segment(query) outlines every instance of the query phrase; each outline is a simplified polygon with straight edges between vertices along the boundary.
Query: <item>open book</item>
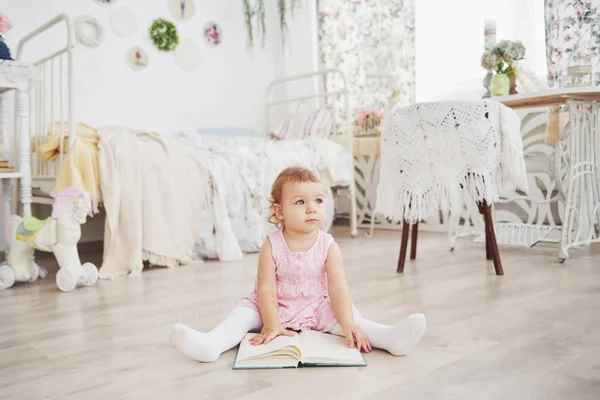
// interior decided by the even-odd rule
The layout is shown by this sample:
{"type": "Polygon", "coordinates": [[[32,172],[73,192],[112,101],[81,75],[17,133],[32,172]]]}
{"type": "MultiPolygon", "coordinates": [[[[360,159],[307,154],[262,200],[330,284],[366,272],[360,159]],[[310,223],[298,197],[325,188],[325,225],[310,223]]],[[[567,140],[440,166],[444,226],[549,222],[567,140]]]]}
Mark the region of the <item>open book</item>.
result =
{"type": "Polygon", "coordinates": [[[361,352],[356,348],[349,348],[345,338],[330,334],[310,330],[302,332],[291,337],[285,336],[278,336],[269,343],[255,346],[248,341],[257,334],[248,333],[241,342],[232,369],[253,369],[286,368],[327,366],[368,366],[361,352]]]}

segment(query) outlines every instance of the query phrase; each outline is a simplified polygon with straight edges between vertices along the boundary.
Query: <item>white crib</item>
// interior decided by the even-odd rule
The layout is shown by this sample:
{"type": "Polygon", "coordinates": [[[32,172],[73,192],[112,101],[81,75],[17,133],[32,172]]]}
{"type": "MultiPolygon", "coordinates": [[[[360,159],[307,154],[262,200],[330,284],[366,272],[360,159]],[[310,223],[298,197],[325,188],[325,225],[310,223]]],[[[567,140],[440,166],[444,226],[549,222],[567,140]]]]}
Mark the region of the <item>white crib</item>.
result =
{"type": "MultiPolygon", "coordinates": [[[[75,125],[76,121],[75,106],[73,55],[74,47],[74,29],[72,19],[66,14],[60,14],[23,37],[18,44],[16,55],[17,60],[31,63],[38,69],[39,77],[29,88],[29,135],[33,149],[34,145],[36,149],[50,136],[59,135],[60,149],[64,149],[65,141],[69,149],[73,146],[75,139],[75,125]],[[59,44],[58,50],[40,56],[40,45],[44,45],[44,39],[51,40],[53,45],[59,44]],[[57,35],[53,33],[64,28],[64,33],[57,35]],[[36,57],[27,55],[30,50],[36,57]]],[[[33,191],[32,203],[43,204],[52,204],[53,200],[50,195],[59,170],[63,162],[65,151],[61,151],[55,161],[44,161],[36,150],[31,153],[31,170],[32,176],[31,183],[33,191]]]]}

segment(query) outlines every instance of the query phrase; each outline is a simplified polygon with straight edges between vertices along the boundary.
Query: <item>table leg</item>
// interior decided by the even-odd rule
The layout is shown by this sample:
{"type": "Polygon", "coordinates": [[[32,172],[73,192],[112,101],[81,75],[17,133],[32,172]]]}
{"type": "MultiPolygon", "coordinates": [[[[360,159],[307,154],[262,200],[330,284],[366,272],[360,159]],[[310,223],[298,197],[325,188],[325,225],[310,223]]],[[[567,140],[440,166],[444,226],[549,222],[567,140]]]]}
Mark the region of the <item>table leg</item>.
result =
{"type": "Polygon", "coordinates": [[[570,146],[568,150],[569,160],[565,210],[563,219],[559,258],[562,263],[569,257],[569,248],[600,242],[600,237],[597,227],[600,223],[600,167],[597,161],[598,139],[598,120],[600,108],[600,103],[579,101],[569,101],[571,131],[570,136],[570,146]]]}
{"type": "Polygon", "coordinates": [[[358,223],[357,209],[356,198],[356,186],[355,182],[352,182],[349,187],[350,195],[350,223],[351,237],[355,239],[358,235],[357,225],[358,223]]]}
{"type": "MultiPolygon", "coordinates": [[[[6,232],[5,228],[11,216],[12,210],[11,206],[12,194],[12,182],[8,179],[2,179],[2,185],[3,207],[3,230],[6,232]]],[[[5,238],[6,243],[5,246],[5,255],[8,250],[8,238],[5,238]]]]}
{"type": "Polygon", "coordinates": [[[29,116],[29,104],[27,90],[17,90],[17,108],[19,127],[18,133],[19,141],[19,172],[23,175],[21,179],[21,190],[22,216],[25,217],[31,216],[32,191],[31,186],[31,159],[28,120],[29,116]]]}
{"type": "Polygon", "coordinates": [[[9,150],[10,147],[8,141],[8,121],[6,104],[6,100],[4,95],[0,94],[0,125],[2,144],[2,149],[1,156],[3,160],[9,160],[10,157],[9,150]]]}

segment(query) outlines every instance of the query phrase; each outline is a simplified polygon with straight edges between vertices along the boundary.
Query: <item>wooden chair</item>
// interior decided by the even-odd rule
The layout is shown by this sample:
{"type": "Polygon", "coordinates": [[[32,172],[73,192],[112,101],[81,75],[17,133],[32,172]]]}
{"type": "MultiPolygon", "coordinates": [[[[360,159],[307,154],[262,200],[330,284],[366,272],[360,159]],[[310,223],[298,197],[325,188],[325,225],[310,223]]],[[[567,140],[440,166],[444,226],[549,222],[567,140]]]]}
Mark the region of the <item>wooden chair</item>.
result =
{"type": "MultiPolygon", "coordinates": [[[[496,275],[504,275],[503,269],[495,234],[491,211],[491,205],[489,205],[484,201],[478,204],[479,210],[483,216],[485,225],[486,243],[486,259],[493,261],[496,275]]],[[[408,244],[409,232],[410,227],[412,226],[410,259],[415,261],[417,252],[418,228],[419,223],[410,224],[403,220],[400,251],[397,268],[397,273],[403,273],[405,264],[408,244]]]]}
{"type": "Polygon", "coordinates": [[[376,212],[388,218],[403,221],[399,259],[397,265],[397,273],[403,273],[407,254],[409,231],[412,231],[410,258],[415,260],[417,251],[418,222],[436,215],[439,210],[457,212],[464,206],[463,194],[467,194],[476,201],[485,225],[486,247],[486,258],[493,261],[496,276],[504,274],[495,233],[491,210],[492,204],[504,194],[517,190],[527,191],[528,185],[520,127],[520,119],[514,111],[493,100],[420,103],[407,106],[397,105],[385,116],[382,127],[380,178],[378,182],[376,212]]]}

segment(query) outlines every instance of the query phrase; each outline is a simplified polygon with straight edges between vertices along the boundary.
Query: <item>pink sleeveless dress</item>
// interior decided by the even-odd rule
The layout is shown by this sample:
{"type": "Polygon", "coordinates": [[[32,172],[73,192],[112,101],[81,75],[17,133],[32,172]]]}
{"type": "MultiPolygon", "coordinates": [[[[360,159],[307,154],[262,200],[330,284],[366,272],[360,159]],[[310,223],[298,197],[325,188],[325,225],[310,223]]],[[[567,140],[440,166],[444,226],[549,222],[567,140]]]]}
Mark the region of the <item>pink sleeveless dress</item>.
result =
{"type": "MultiPolygon", "coordinates": [[[[329,248],[333,241],[333,237],[324,231],[319,230],[317,239],[313,246],[306,252],[294,252],[290,251],[284,238],[282,230],[276,230],[269,235],[276,272],[279,320],[285,328],[297,331],[308,330],[314,330],[326,332],[332,329],[337,323],[330,301],[328,291],[327,276],[325,266],[329,248]]],[[[256,286],[251,295],[240,299],[236,305],[249,307],[259,311],[256,286]]],[[[358,311],[352,304],[352,311],[355,316],[360,316],[358,311]]]]}

